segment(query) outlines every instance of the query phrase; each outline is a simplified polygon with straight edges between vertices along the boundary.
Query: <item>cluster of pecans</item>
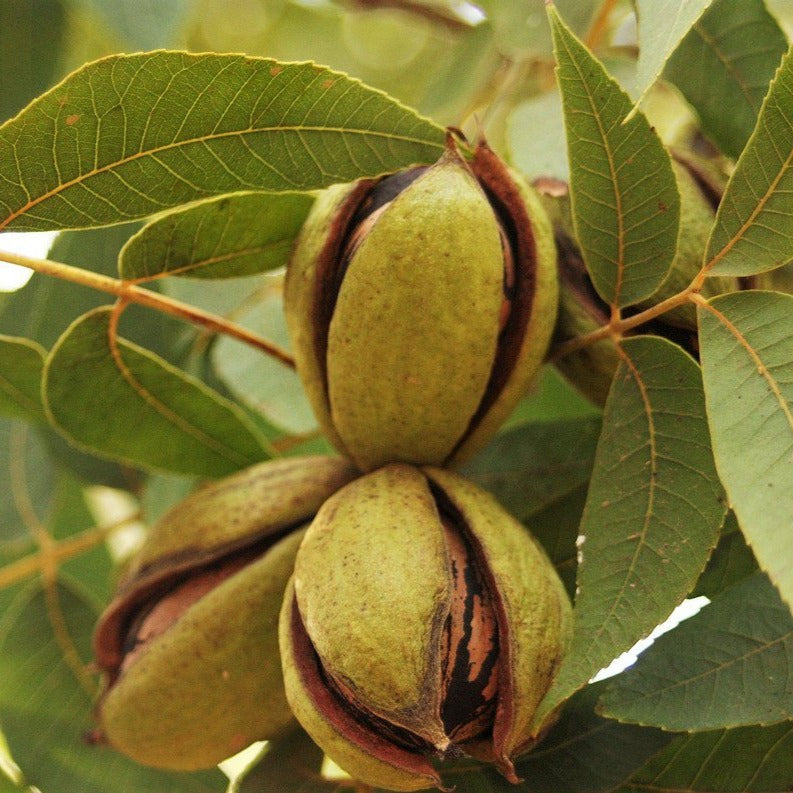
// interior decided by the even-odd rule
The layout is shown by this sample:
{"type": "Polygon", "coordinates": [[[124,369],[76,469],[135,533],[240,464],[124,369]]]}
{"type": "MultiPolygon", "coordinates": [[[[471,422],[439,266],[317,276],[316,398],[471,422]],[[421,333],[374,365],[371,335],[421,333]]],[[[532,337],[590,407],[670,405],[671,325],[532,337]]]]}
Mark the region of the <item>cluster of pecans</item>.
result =
{"type": "MultiPolygon", "coordinates": [[[[550,561],[530,533],[489,495],[450,469],[483,447],[525,393],[548,351],[558,303],[557,252],[573,246],[553,227],[538,192],[512,173],[484,143],[466,160],[452,141],[436,165],[331,188],[319,197],[297,242],[287,273],[284,302],[299,372],[323,430],[342,456],[291,458],[261,464],[205,486],[171,509],[153,528],[96,629],[95,653],[107,681],[96,715],[108,744],[144,764],[183,771],[211,766],[257,740],[277,737],[299,722],[326,754],[357,780],[382,789],[413,790],[443,785],[436,760],[467,755],[495,764],[508,780],[517,781],[513,759],[538,741],[553,715],[537,724],[535,714],[556,673],[568,643],[572,623],[569,599],[550,561]]],[[[563,301],[577,295],[569,280],[563,301]]]]}

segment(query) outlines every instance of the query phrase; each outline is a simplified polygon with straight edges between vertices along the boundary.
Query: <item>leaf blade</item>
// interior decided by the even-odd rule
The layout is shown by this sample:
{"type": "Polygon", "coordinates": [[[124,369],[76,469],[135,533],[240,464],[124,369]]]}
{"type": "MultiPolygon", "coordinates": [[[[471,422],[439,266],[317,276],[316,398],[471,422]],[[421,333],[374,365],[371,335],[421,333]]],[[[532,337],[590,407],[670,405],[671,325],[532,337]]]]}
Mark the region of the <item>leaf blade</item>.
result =
{"type": "Polygon", "coordinates": [[[605,408],[604,421],[579,534],[584,539],[580,548],[573,642],[558,675],[540,707],[538,722],[603,668],[657,627],[692,589],[715,544],[726,509],[711,453],[700,370],[691,358],[672,343],[656,337],[642,336],[622,342],[621,361],[605,408]]]}
{"type": "Polygon", "coordinates": [[[295,238],[314,200],[312,196],[305,194],[238,193],[204,201],[179,211],[171,212],[150,222],[128,240],[119,255],[119,271],[122,279],[130,281],[150,280],[165,275],[199,278],[226,278],[250,275],[285,266],[295,238]]]}
{"type": "Polygon", "coordinates": [[[45,351],[40,345],[27,339],[0,335],[0,413],[13,417],[38,422],[46,422],[41,396],[41,380],[45,351]]]}
{"type": "Polygon", "coordinates": [[[617,307],[630,305],[650,296],[666,278],[674,258],[680,217],[680,200],[669,157],[660,141],[641,112],[625,122],[632,108],[631,101],[595,58],[569,31],[551,5],[549,12],[554,37],[558,79],[563,101],[569,160],[571,164],[570,189],[576,235],[587,267],[597,291],[606,302],[617,307]]]}
{"type": "Polygon", "coordinates": [[[630,670],[614,679],[601,700],[604,714],[622,721],[654,725],[665,729],[694,732],[749,725],[770,725],[789,720],[793,714],[793,681],[790,670],[793,665],[793,617],[766,576],[758,573],[732,587],[674,630],[658,638],[630,670]]]}
{"type": "Polygon", "coordinates": [[[259,433],[239,408],[195,379],[171,366],[162,359],[135,345],[120,339],[115,353],[109,343],[110,308],[99,308],[76,320],[56,344],[45,363],[44,392],[48,413],[56,427],[74,443],[115,459],[154,469],[213,477],[229,473],[268,457],[259,433]]]}
{"type": "Polygon", "coordinates": [[[793,473],[789,470],[793,447],[793,392],[788,373],[793,365],[793,297],[776,293],[751,291],[717,298],[698,307],[703,371],[709,421],[712,431],[717,466],[742,530],[762,569],[766,571],[789,605],[793,606],[793,549],[790,544],[788,527],[793,508],[793,473]]]}
{"type": "Polygon", "coordinates": [[[134,219],[203,197],[241,190],[306,190],[437,159],[443,148],[443,130],[383,94],[337,72],[309,63],[285,63],[254,57],[159,51],[134,55],[108,56],[75,72],[0,129],[0,229],[34,230],[90,227],[134,219]]]}
{"type": "Polygon", "coordinates": [[[747,276],[773,269],[793,260],[793,48],[784,57],[761,108],[756,127],[737,163],[719,207],[705,256],[706,266],[711,274],[747,276]]]}
{"type": "Polygon", "coordinates": [[[746,0],[736,3],[726,0],[715,0],[691,29],[666,65],[664,76],[676,85],[697,112],[704,130],[723,152],[734,159],[738,159],[754,129],[763,100],[775,71],[788,46],[786,37],[762,0],[746,0]],[[697,63],[697,69],[690,68],[692,63],[697,63]],[[731,112],[723,112],[727,106],[731,112]]]}

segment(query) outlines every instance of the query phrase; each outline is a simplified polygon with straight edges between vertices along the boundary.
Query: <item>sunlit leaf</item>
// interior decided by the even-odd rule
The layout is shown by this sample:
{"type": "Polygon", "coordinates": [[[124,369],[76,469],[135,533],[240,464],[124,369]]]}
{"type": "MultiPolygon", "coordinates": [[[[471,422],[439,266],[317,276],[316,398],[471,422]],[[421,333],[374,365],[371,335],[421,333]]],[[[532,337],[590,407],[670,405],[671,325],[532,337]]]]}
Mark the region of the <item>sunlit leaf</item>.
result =
{"type": "Polygon", "coordinates": [[[45,351],[37,344],[26,339],[0,335],[0,413],[10,416],[35,421],[44,421],[44,416],[40,393],[43,364],[45,351]]]}
{"type": "Polygon", "coordinates": [[[0,719],[14,759],[21,768],[27,782],[45,793],[107,793],[111,790],[146,791],[150,793],[223,793],[225,776],[216,770],[192,774],[162,772],[140,766],[106,746],[95,745],[88,739],[95,726],[93,711],[96,680],[86,669],[91,656],[91,640],[97,613],[73,588],[60,585],[47,594],[37,586],[27,588],[0,620],[0,719]]]}
{"type": "Polygon", "coordinates": [[[749,275],[772,269],[793,261],[793,51],[789,51],[778,70],[762,106],[756,127],[738,162],[719,207],[705,258],[712,274],[731,275],[749,275]]]}
{"type": "Polygon", "coordinates": [[[737,159],[754,129],[759,111],[770,81],[788,45],[784,34],[762,0],[714,0],[710,7],[693,26],[667,64],[663,75],[678,87],[698,113],[704,131],[727,156],[737,159]]]}
{"type": "Polygon", "coordinates": [[[692,26],[713,1],[711,0],[637,0],[636,9],[638,20],[639,54],[638,69],[635,87],[636,94],[640,96],[653,84],[660,75],[667,61],[692,26]]]}
{"type": "Polygon", "coordinates": [[[148,215],[189,201],[238,190],[305,190],[437,159],[443,147],[443,130],[382,94],[340,74],[310,63],[297,64],[235,55],[160,52],[111,56],[81,68],[0,129],[0,228],[29,229],[81,228],[120,222],[148,215]]]}
{"type": "Polygon", "coordinates": [[[621,350],[621,361],[605,407],[603,426],[582,521],[573,644],[552,687],[539,709],[542,717],[664,620],[691,590],[715,545],[725,512],[724,500],[713,462],[699,368],[681,349],[661,338],[645,336],[624,340],[621,350]]]}
{"type": "Polygon", "coordinates": [[[769,575],[789,605],[793,606],[793,546],[790,529],[793,512],[793,312],[793,297],[775,293],[750,291],[717,298],[699,308],[701,352],[708,414],[717,466],[742,530],[760,565],[769,575]]]}
{"type": "Polygon", "coordinates": [[[624,122],[632,107],[631,100],[583,44],[572,35],[551,6],[549,12],[554,36],[558,80],[562,96],[570,167],[570,189],[574,220],[579,245],[596,289],[606,302],[620,307],[632,304],[650,296],[666,278],[675,253],[679,221],[679,197],[669,157],[660,140],[641,113],[624,122]]]}
{"type": "Polygon", "coordinates": [[[131,238],[121,252],[119,262],[120,276],[126,280],[143,280],[165,275],[184,275],[196,278],[224,278],[249,275],[284,266],[300,229],[314,200],[310,194],[239,193],[208,200],[162,216],[147,225],[131,238]]]}
{"type": "Polygon", "coordinates": [[[792,719],[793,713],[793,688],[790,671],[793,666],[793,616],[763,573],[758,573],[726,591],[698,613],[655,641],[631,669],[613,679],[602,700],[602,709],[606,715],[625,721],[653,725],[677,731],[699,731],[750,725],[769,725],[792,719]]]}
{"type": "Polygon", "coordinates": [[[59,430],[76,444],[115,459],[150,468],[212,477],[229,473],[268,457],[262,439],[250,421],[238,407],[197,380],[176,369],[143,348],[120,339],[115,350],[109,340],[110,309],[100,308],[77,320],[66,332],[52,350],[45,367],[44,390],[48,411],[59,430]]]}
{"type": "Polygon", "coordinates": [[[671,744],[654,758],[627,783],[619,788],[617,793],[656,793],[660,791],[674,791],[680,793],[782,793],[788,789],[793,778],[793,723],[785,722],[771,727],[750,727],[708,732],[677,737],[671,744]]]}

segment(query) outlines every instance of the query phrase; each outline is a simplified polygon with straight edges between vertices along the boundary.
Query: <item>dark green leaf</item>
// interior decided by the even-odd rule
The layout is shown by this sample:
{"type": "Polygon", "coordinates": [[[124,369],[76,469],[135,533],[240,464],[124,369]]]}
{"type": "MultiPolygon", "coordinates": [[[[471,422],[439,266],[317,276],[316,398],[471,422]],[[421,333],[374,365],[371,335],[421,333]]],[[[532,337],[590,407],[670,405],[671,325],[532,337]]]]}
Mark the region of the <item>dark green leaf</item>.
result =
{"type": "Polygon", "coordinates": [[[691,593],[691,597],[704,596],[711,599],[735,583],[755,573],[758,568],[754,555],[746,543],[734,514],[730,511],[723,527],[720,540],[706,568],[700,577],[695,588],[691,593]]]}
{"type": "Polygon", "coordinates": [[[542,717],[623,652],[650,633],[691,591],[715,544],[725,512],[724,499],[712,459],[699,366],[678,347],[661,338],[642,336],[623,341],[620,364],[608,398],[580,533],[580,553],[575,610],[576,627],[572,646],[552,687],[539,709],[542,717]]]}
{"type": "Polygon", "coordinates": [[[712,274],[745,276],[769,270],[793,261],[793,51],[789,51],[778,70],[762,106],[756,127],[737,164],[718,209],[714,228],[708,244],[705,260],[712,274]]]}
{"type": "Polygon", "coordinates": [[[784,34],[761,0],[715,0],[686,36],[667,64],[664,75],[677,86],[698,113],[705,133],[730,157],[737,159],[754,129],[759,111],[770,81],[788,45],[784,34]]]}
{"type": "Polygon", "coordinates": [[[464,472],[481,486],[491,491],[509,511],[522,520],[588,482],[591,473],[601,421],[597,418],[526,424],[500,434],[471,462],[464,467],[464,472]]]}
{"type": "MultiPolygon", "coordinates": [[[[603,718],[595,713],[595,706],[603,684],[595,684],[576,694],[565,707],[560,719],[540,745],[516,764],[517,775],[523,780],[521,789],[538,793],[605,793],[627,779],[650,758],[671,740],[671,736],[656,729],[635,727],[603,718]]],[[[446,777],[459,793],[477,793],[481,791],[507,792],[516,789],[491,770],[480,769],[460,775],[450,774],[446,777]]]]}
{"type": "Polygon", "coordinates": [[[298,64],[234,55],[155,52],[109,57],[85,66],[39,99],[0,131],[0,228],[24,230],[82,228],[126,221],[200,198],[246,189],[306,190],[437,159],[443,148],[443,130],[387,97],[339,73],[308,63],[298,64]]]}
{"type": "Polygon", "coordinates": [[[85,669],[91,655],[91,638],[97,614],[85,600],[68,586],[59,585],[46,595],[38,586],[27,588],[0,621],[0,720],[13,757],[22,770],[27,782],[45,793],[105,793],[123,790],[151,793],[223,793],[224,777],[219,771],[185,774],[167,773],[138,766],[106,746],[94,745],[87,739],[95,725],[92,715],[96,681],[85,669]]]}
{"type": "Polygon", "coordinates": [[[678,737],[668,747],[652,760],[627,783],[618,789],[617,793],[659,793],[666,791],[683,793],[788,793],[793,779],[793,723],[785,722],[772,727],[750,727],[716,731],[678,737]]]}
{"type": "Polygon", "coordinates": [[[16,113],[53,83],[57,76],[58,62],[66,30],[64,5],[58,0],[4,0],[0,5],[0,121],[4,121],[16,113]]]}
{"type": "Polygon", "coordinates": [[[278,740],[269,741],[259,758],[231,787],[230,793],[335,793],[339,787],[337,782],[322,779],[320,773],[323,760],[323,753],[302,730],[298,730],[278,740]]]}
{"type": "Polygon", "coordinates": [[[26,419],[32,421],[41,422],[45,420],[41,398],[41,378],[45,351],[41,346],[27,339],[0,335],[0,413],[13,417],[26,419]]]}
{"type": "Polygon", "coordinates": [[[120,339],[114,350],[109,339],[109,322],[112,309],[100,308],[77,320],[53,348],[45,366],[44,389],[49,412],[57,427],[76,444],[116,459],[149,468],[206,476],[220,476],[267,458],[262,438],[242,411],[199,381],[176,369],[148,351],[120,339]]]}
{"type": "Polygon", "coordinates": [[[675,254],[680,212],[680,200],[669,157],[660,140],[641,113],[624,122],[632,107],[631,101],[600,63],[569,31],[550,5],[549,10],[554,37],[558,80],[562,95],[570,167],[570,193],[578,242],[595,287],[606,302],[619,307],[630,305],[650,296],[666,278],[675,254]]]}
{"type": "Polygon", "coordinates": [[[793,712],[793,616],[763,573],[758,573],[729,589],[698,613],[655,641],[631,669],[615,678],[603,698],[602,705],[605,714],[623,721],[655,725],[669,730],[700,731],[748,725],[769,725],[791,719],[793,712]]]}
{"type": "Polygon", "coordinates": [[[793,375],[793,297],[775,293],[750,291],[721,297],[699,307],[701,353],[709,419],[718,469],[743,532],[759,563],[779,589],[789,605],[793,606],[793,545],[790,532],[790,517],[793,513],[793,375]]]}
{"type": "Polygon", "coordinates": [[[314,200],[310,194],[239,193],[204,201],[180,211],[175,211],[162,216],[147,225],[131,238],[120,253],[119,268],[121,277],[126,280],[145,280],[164,275],[186,275],[197,278],[224,278],[254,274],[286,265],[292,246],[314,200]]]}

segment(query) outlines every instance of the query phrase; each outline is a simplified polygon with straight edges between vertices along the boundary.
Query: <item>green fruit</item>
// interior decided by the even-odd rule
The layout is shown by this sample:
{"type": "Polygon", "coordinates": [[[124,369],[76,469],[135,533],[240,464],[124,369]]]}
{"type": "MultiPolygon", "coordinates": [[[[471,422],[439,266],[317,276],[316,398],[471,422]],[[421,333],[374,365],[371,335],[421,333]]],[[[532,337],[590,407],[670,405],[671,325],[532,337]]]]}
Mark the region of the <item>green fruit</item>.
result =
{"type": "Polygon", "coordinates": [[[277,616],[304,527],[325,499],[353,477],[351,466],[339,458],[315,457],[262,463],[206,486],[172,508],[153,528],[100,621],[95,634],[95,660],[106,673],[106,686],[97,710],[101,733],[109,744],[142,764],[176,770],[191,770],[213,766],[257,740],[275,736],[293,722],[284,694],[277,642],[277,616]]]}
{"type": "Polygon", "coordinates": [[[494,762],[508,779],[516,781],[512,759],[539,739],[531,721],[561,662],[571,630],[571,606],[551,562],[527,530],[485,492],[456,474],[441,469],[392,464],[353,481],[324,503],[307,532],[297,556],[294,579],[283,602],[280,631],[286,693],[297,719],[324,751],[357,780],[382,789],[415,790],[442,784],[428,758],[467,754],[494,762]]]}
{"type": "Polygon", "coordinates": [[[300,236],[286,274],[285,309],[299,373],[323,429],[336,447],[365,471],[391,461],[453,465],[483,447],[524,393],[545,355],[555,317],[557,298],[555,255],[551,227],[534,191],[509,171],[490,149],[481,144],[468,164],[452,145],[434,166],[414,168],[383,179],[333,187],[318,198],[300,236]]]}

